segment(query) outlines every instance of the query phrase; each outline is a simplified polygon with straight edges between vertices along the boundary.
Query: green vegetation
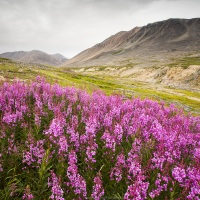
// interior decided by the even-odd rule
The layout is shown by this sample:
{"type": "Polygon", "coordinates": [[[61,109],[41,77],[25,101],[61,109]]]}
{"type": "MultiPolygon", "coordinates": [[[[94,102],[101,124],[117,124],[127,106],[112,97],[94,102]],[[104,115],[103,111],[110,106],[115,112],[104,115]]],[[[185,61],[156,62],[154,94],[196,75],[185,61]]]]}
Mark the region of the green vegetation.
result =
{"type": "MultiPolygon", "coordinates": [[[[111,77],[109,76],[88,75],[84,75],[80,73],[75,73],[76,69],[69,69],[49,67],[44,65],[38,66],[19,63],[14,62],[8,59],[0,59],[0,77],[1,81],[3,80],[12,81],[15,77],[21,80],[30,81],[35,80],[36,75],[43,76],[48,82],[52,84],[57,83],[63,86],[73,86],[78,88],[85,89],[89,92],[97,90],[102,90],[108,95],[115,93],[116,94],[123,94],[126,98],[130,98],[133,96],[143,98],[149,98],[153,100],[164,101],[169,104],[174,102],[177,106],[182,107],[187,111],[191,112],[194,114],[200,114],[200,92],[196,91],[181,90],[174,88],[168,88],[164,90],[165,88],[159,90],[155,88],[150,87],[148,83],[132,81],[128,78],[111,77]]],[[[108,67],[111,67],[116,69],[121,68],[126,66],[97,66],[97,70],[104,70],[108,67]]],[[[87,67],[83,70],[89,69],[94,67],[87,67]]]]}
{"type": "Polygon", "coordinates": [[[172,59],[173,62],[169,64],[168,65],[168,66],[173,67],[179,66],[185,69],[189,67],[191,65],[200,65],[200,56],[190,56],[192,57],[188,56],[184,56],[186,57],[182,57],[177,59],[172,59]]]}
{"type": "Polygon", "coordinates": [[[174,87],[174,91],[175,91],[184,95],[187,96],[195,98],[199,98],[200,100],[200,93],[196,91],[191,91],[187,90],[175,89],[174,87]]]}
{"type": "MultiPolygon", "coordinates": [[[[144,98],[148,97],[149,98],[155,100],[159,100],[164,101],[169,104],[172,103],[176,104],[178,106],[183,108],[187,111],[189,111],[193,113],[200,113],[200,109],[199,105],[200,103],[200,99],[196,100],[195,100],[189,97],[193,97],[189,91],[185,91],[186,94],[188,94],[187,96],[183,96],[178,93],[177,94],[173,94],[161,91],[158,91],[150,89],[139,88],[135,88],[134,91],[135,91],[141,96],[144,98]]],[[[197,97],[200,93],[196,93],[198,94],[194,97],[197,97]]]]}
{"type": "MultiPolygon", "coordinates": [[[[93,200],[108,199],[120,199],[133,200],[138,199],[155,200],[168,199],[172,200],[179,199],[199,199],[200,179],[199,151],[200,117],[186,116],[174,106],[167,107],[163,104],[146,99],[142,100],[134,98],[130,101],[116,95],[108,96],[96,91],[91,95],[84,90],[78,90],[72,87],[66,88],[57,85],[51,85],[38,76],[36,81],[31,84],[27,84],[20,82],[6,83],[0,87],[1,102],[0,111],[0,124],[1,128],[0,147],[0,200],[43,200],[52,199],[56,200],[87,199],[93,200]]],[[[152,92],[150,90],[141,92],[152,92]]]]}
{"type": "Polygon", "coordinates": [[[123,50],[121,49],[119,50],[118,50],[112,53],[114,55],[121,53],[123,50]]]}

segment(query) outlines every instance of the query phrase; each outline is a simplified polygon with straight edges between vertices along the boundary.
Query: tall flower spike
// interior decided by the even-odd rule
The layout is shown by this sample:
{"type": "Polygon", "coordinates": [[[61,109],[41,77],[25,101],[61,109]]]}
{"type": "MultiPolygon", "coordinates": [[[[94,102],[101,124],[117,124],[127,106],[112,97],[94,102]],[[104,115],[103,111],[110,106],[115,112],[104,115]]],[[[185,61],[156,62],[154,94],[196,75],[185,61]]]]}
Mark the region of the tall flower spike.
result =
{"type": "Polygon", "coordinates": [[[102,177],[100,171],[94,179],[94,182],[93,189],[91,197],[95,200],[100,200],[102,196],[103,198],[104,194],[104,190],[102,182],[102,177]]]}
{"type": "Polygon", "coordinates": [[[30,190],[30,186],[28,184],[26,188],[25,187],[24,193],[22,197],[22,199],[26,200],[30,200],[34,199],[34,197],[30,190]]]}
{"type": "Polygon", "coordinates": [[[75,194],[82,198],[86,199],[87,195],[86,187],[86,183],[84,179],[78,172],[77,161],[77,157],[75,151],[71,151],[69,154],[69,160],[68,165],[69,165],[67,170],[67,174],[69,181],[67,184],[71,186],[75,194]]]}
{"type": "Polygon", "coordinates": [[[48,187],[51,187],[51,191],[52,193],[50,197],[50,199],[55,200],[64,200],[63,195],[64,192],[63,191],[59,183],[59,180],[55,173],[52,170],[51,172],[51,178],[48,178],[48,187]]]}

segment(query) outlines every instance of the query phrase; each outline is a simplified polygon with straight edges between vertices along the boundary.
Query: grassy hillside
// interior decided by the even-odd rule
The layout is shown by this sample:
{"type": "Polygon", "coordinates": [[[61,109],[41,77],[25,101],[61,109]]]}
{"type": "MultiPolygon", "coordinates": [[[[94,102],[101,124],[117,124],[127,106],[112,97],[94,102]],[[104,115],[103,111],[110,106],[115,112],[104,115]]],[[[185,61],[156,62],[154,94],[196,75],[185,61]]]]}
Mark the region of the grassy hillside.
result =
{"type": "Polygon", "coordinates": [[[50,67],[42,65],[30,65],[14,62],[8,59],[4,59],[0,58],[0,81],[11,81],[17,78],[21,80],[30,81],[35,80],[35,77],[39,75],[45,78],[50,84],[57,83],[63,86],[74,86],[78,88],[85,89],[89,92],[96,90],[102,90],[109,95],[115,93],[124,94],[125,98],[129,98],[133,96],[142,98],[149,98],[155,100],[162,101],[164,100],[167,104],[174,103],[179,107],[184,108],[184,111],[199,115],[200,113],[200,92],[196,91],[186,90],[168,87],[155,85],[156,84],[149,84],[142,82],[134,81],[130,79],[125,79],[117,77],[106,76],[92,75],[82,75],[84,74],[74,72],[73,70],[50,67]]]}

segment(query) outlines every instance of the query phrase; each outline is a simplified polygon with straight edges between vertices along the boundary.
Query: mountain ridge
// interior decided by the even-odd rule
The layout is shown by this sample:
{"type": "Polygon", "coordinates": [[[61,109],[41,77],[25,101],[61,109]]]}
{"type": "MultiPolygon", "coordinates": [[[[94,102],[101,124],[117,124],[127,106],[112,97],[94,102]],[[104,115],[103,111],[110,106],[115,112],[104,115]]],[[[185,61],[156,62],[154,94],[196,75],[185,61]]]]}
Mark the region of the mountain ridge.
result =
{"type": "Polygon", "coordinates": [[[67,58],[60,54],[48,54],[44,52],[37,50],[34,50],[30,51],[22,51],[8,52],[0,54],[0,57],[5,58],[11,59],[17,61],[26,63],[43,64],[47,65],[58,66],[62,64],[66,61],[67,61],[67,58]]]}
{"type": "Polygon", "coordinates": [[[115,64],[119,65],[124,60],[138,56],[152,55],[158,53],[162,53],[166,52],[170,54],[170,53],[175,51],[180,53],[200,50],[200,18],[184,19],[175,18],[171,18],[166,20],[147,24],[146,26],[132,28],[130,31],[121,31],[99,43],[83,51],[77,55],[65,62],[62,66],[76,67],[87,66],[104,65],[115,64]]]}

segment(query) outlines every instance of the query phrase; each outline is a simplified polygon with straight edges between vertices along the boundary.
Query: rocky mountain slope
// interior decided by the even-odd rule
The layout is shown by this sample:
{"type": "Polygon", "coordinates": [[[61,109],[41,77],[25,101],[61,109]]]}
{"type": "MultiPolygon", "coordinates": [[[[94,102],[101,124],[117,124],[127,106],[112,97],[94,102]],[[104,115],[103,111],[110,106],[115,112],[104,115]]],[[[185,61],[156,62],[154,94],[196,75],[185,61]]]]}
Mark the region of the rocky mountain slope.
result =
{"type": "Polygon", "coordinates": [[[60,65],[67,61],[67,58],[66,58],[60,54],[57,54],[51,55],[41,51],[35,50],[27,52],[23,51],[13,52],[9,52],[1,54],[0,53],[0,57],[5,58],[11,59],[13,60],[22,62],[27,63],[31,63],[42,64],[56,66],[60,65]]]}
{"type": "Polygon", "coordinates": [[[136,27],[129,31],[123,31],[116,34],[108,38],[102,42],[82,52],[64,63],[63,66],[75,67],[88,66],[111,65],[122,65],[128,62],[129,63],[133,63],[133,60],[139,62],[145,60],[145,58],[148,62],[150,57],[159,55],[160,60],[167,58],[171,58],[177,55],[182,55],[185,53],[200,51],[200,18],[195,18],[191,19],[170,19],[163,21],[152,23],[142,27],[136,27]]]}

